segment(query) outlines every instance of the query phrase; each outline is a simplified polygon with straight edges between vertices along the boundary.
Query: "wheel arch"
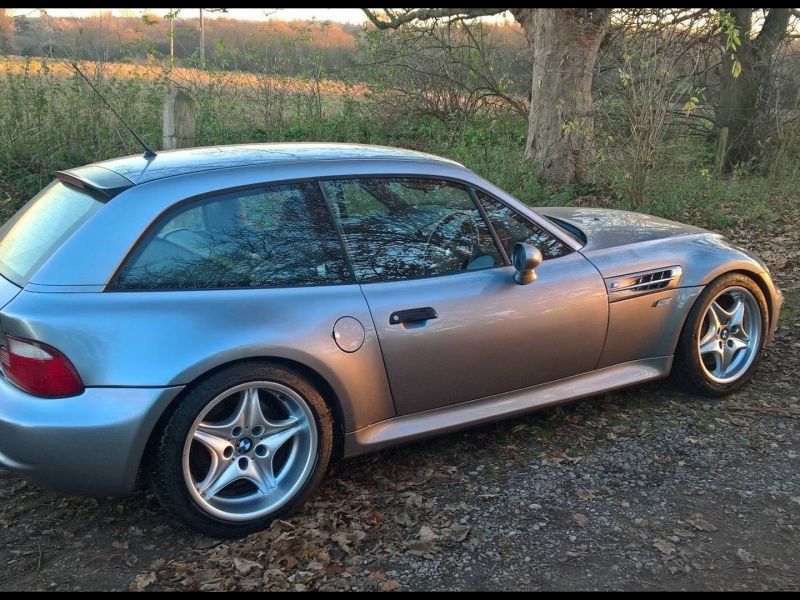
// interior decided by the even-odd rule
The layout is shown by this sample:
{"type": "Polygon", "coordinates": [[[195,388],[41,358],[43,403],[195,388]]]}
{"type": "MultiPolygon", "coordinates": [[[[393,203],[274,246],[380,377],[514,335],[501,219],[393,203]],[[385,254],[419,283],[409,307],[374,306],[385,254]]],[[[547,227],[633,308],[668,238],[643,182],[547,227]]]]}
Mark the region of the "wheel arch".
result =
{"type": "Polygon", "coordinates": [[[730,274],[740,274],[748,277],[754,280],[761,290],[765,297],[767,304],[768,312],[768,320],[771,320],[774,309],[774,299],[772,286],[766,276],[765,272],[750,262],[744,262],[734,265],[723,265],[708,274],[702,284],[706,287],[721,277],[730,274]]]}
{"type": "MultiPolygon", "coordinates": [[[[725,275],[738,274],[748,277],[754,281],[764,295],[767,305],[768,312],[767,319],[770,323],[773,312],[773,300],[772,291],[764,275],[763,271],[759,271],[750,267],[749,263],[744,266],[738,266],[735,268],[717,270],[709,274],[702,284],[703,290],[725,275]]],[[[677,337],[673,353],[677,352],[678,346],[686,328],[686,324],[693,308],[702,294],[697,294],[692,301],[692,304],[687,309],[681,325],[680,333],[677,337]]]]}
{"type": "Polygon", "coordinates": [[[171,413],[180,403],[199,383],[218,372],[238,365],[250,363],[260,363],[266,365],[278,365],[293,371],[307,379],[320,393],[331,410],[334,423],[334,444],[332,458],[337,459],[343,456],[346,425],[344,413],[340,400],[332,385],[316,370],[301,362],[283,357],[273,356],[256,356],[232,360],[215,366],[198,375],[190,382],[170,402],[162,411],[150,432],[140,461],[138,470],[141,476],[143,469],[146,469],[153,456],[157,442],[171,413]]]}

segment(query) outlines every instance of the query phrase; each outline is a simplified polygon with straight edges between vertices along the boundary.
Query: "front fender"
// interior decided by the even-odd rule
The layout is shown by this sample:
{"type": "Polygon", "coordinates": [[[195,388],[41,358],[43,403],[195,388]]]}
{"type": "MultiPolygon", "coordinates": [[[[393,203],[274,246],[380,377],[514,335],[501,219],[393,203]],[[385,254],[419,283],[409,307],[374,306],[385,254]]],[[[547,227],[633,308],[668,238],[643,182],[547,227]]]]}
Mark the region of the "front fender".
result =
{"type": "Polygon", "coordinates": [[[583,252],[586,258],[592,262],[604,278],[608,278],[677,265],[684,270],[677,288],[612,303],[609,318],[609,329],[606,345],[599,367],[635,359],[659,355],[663,353],[673,354],[683,324],[696,299],[705,287],[720,276],[732,272],[740,272],[751,276],[761,288],[768,302],[770,326],[767,341],[771,341],[778,322],[782,297],[770,276],[767,267],[758,257],[730,242],[720,235],[706,232],[653,240],[583,252]],[[660,300],[666,301],[659,306],[654,305],[660,300]]]}

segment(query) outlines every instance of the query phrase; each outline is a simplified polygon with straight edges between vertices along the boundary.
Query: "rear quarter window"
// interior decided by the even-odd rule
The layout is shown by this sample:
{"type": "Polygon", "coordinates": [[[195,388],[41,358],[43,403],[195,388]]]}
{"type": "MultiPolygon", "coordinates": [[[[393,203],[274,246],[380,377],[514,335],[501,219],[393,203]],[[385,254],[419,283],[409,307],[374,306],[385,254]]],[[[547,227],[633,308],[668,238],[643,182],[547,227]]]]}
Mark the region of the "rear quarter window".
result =
{"type": "Polygon", "coordinates": [[[0,229],[0,273],[7,279],[21,286],[27,284],[38,269],[64,242],[102,206],[101,202],[78,188],[55,180],[26,204],[7,222],[0,229]]]}
{"type": "Polygon", "coordinates": [[[291,287],[351,283],[352,277],[334,222],[316,183],[296,183],[225,193],[189,202],[165,214],[143,238],[121,268],[111,290],[174,290],[291,287]]]}

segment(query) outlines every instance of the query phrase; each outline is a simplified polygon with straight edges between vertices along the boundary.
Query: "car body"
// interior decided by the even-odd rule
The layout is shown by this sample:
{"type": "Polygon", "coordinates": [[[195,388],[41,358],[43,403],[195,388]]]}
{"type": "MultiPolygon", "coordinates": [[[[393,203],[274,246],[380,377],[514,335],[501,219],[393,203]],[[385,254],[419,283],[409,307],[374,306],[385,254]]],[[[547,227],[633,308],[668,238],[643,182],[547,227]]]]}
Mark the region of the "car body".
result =
{"type": "MultiPolygon", "coordinates": [[[[0,467],[66,492],[96,495],[124,495],[133,489],[152,433],[194,382],[238,361],[265,359],[294,369],[314,384],[330,406],[335,424],[334,453],[349,456],[669,375],[685,320],[707,285],[726,273],[745,273],[762,291],[768,305],[764,342],[776,328],[782,298],[762,261],[716,233],[633,212],[582,208],[531,208],[459,164],[443,158],[396,148],[334,144],[278,144],[198,148],[111,160],[59,173],[51,188],[91,198],[91,207],[38,257],[24,277],[0,264],[0,323],[5,337],[38,342],[63,354],[76,370],[83,389],[65,397],[41,398],[20,389],[6,377],[0,378],[0,467]],[[510,255],[488,213],[533,224],[558,255],[537,264],[531,285],[516,285],[510,255]],[[217,198],[236,197],[280,185],[282,213],[259,214],[261,196],[224,218],[244,228],[223,243],[193,229],[190,220],[228,206],[217,198]],[[484,223],[460,210],[441,214],[424,203],[387,212],[360,205],[399,190],[408,197],[470,197],[484,223]],[[316,240],[312,229],[291,230],[296,190],[340,211],[332,220],[339,231],[316,240]],[[194,273],[198,234],[225,260],[224,273],[208,274],[207,261],[194,273]],[[280,252],[241,241],[267,222],[280,252]],[[335,197],[346,187],[353,199],[346,217],[335,197]],[[342,239],[344,260],[323,260],[342,239]],[[458,235],[470,240],[469,263],[462,258],[458,235]],[[169,289],[147,279],[160,277],[183,282],[169,289]],[[494,247],[473,258],[475,243],[494,247]],[[438,272],[426,264],[445,264],[438,272]]],[[[0,256],[15,244],[13,223],[0,233],[0,256]]]]}

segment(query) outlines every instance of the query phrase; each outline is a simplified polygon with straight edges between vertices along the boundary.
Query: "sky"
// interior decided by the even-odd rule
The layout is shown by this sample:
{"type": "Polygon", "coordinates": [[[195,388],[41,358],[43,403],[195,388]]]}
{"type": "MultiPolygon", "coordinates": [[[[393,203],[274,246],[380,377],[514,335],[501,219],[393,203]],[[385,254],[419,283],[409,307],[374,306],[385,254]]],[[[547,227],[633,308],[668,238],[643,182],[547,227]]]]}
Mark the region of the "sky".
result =
{"type": "MultiPolygon", "coordinates": [[[[223,16],[230,18],[253,20],[279,19],[288,20],[296,19],[305,20],[315,19],[321,21],[328,20],[346,23],[362,24],[366,18],[360,9],[354,8],[322,9],[316,8],[300,9],[230,9],[223,16]],[[272,13],[269,17],[265,16],[265,11],[272,13]]],[[[85,17],[100,11],[106,12],[110,10],[115,16],[122,16],[126,14],[133,16],[140,16],[145,11],[162,15],[172,9],[144,9],[140,8],[128,9],[83,9],[55,8],[45,10],[52,16],[62,16],[85,17]]],[[[188,18],[198,18],[198,8],[183,8],[179,15],[188,18]]],[[[28,14],[35,17],[39,9],[12,9],[15,14],[28,14]]],[[[218,14],[207,12],[203,14],[208,18],[215,18],[218,14]]]]}
{"type": "MultiPolygon", "coordinates": [[[[367,19],[360,8],[342,8],[324,9],[316,8],[246,9],[228,9],[227,14],[204,12],[206,18],[215,18],[219,16],[230,18],[248,20],[265,20],[269,19],[334,21],[342,23],[362,24],[367,19]]],[[[53,17],[84,17],[101,12],[109,11],[116,16],[140,16],[145,12],[158,14],[162,16],[172,9],[146,9],[140,8],[124,9],[120,8],[106,9],[54,8],[45,10],[53,17]]],[[[182,8],[178,18],[198,18],[198,8],[182,8]]],[[[7,9],[18,15],[37,16],[39,9],[7,9]]],[[[501,16],[485,18],[489,21],[505,20],[507,16],[501,16]]]]}

